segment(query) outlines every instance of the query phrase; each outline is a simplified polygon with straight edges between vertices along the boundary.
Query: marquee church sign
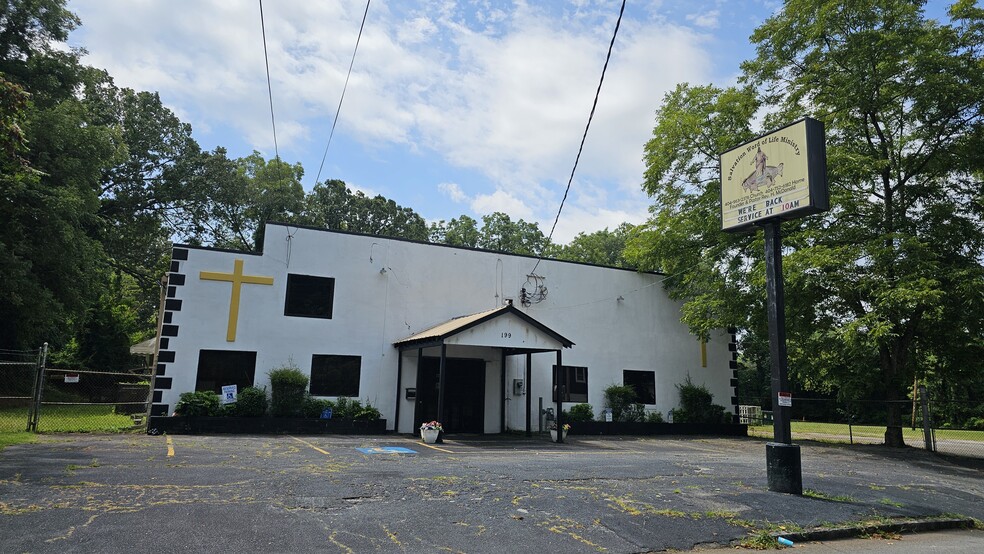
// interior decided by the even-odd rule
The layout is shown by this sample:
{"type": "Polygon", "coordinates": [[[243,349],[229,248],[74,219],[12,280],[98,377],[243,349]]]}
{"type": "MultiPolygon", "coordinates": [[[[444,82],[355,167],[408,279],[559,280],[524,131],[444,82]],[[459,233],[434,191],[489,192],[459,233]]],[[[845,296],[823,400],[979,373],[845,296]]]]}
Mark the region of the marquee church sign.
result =
{"type": "Polygon", "coordinates": [[[781,221],[829,210],[829,199],[826,181],[826,159],[823,124],[817,120],[806,118],[724,152],[720,157],[722,230],[726,232],[750,231],[762,227],[765,239],[766,291],[771,365],[771,382],[773,405],[774,442],[767,444],[767,464],[769,491],[802,494],[800,448],[792,443],[790,422],[792,401],[788,379],[782,266],[781,221]]]}
{"type": "Polygon", "coordinates": [[[822,122],[806,118],[732,149],[721,155],[722,230],[729,232],[746,231],[766,220],[776,218],[787,220],[827,210],[829,205],[825,176],[825,151],[822,122]]]}

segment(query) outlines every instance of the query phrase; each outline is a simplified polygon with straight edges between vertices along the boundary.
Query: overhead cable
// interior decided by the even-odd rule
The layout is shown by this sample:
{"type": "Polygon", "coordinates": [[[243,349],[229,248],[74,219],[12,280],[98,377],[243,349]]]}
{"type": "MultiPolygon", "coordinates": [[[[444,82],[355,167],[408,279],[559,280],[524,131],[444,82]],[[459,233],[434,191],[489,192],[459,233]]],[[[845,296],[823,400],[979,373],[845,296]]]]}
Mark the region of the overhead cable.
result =
{"type": "Polygon", "coordinates": [[[369,7],[371,0],[367,0],[365,9],[348,71],[338,105],[336,111],[326,146],[315,181],[315,186],[320,178],[331,142],[335,128],[339,118],[340,111],[351,74],[366,20],[369,7]]]}
{"type": "Polygon", "coordinates": [[[266,72],[266,76],[268,87],[268,93],[275,150],[275,157],[277,164],[278,179],[282,182],[280,157],[279,156],[279,149],[277,139],[273,99],[272,94],[272,86],[271,82],[266,39],[262,0],[258,0],[260,14],[262,38],[264,53],[264,57],[266,72]]]}
{"type": "Polygon", "coordinates": [[[546,242],[537,259],[537,261],[533,269],[530,273],[534,274],[543,256],[543,251],[547,246],[551,240],[570,190],[571,186],[586,139],[597,105],[604,79],[625,8],[626,2],[627,1],[623,0],[610,44],[608,50],[605,61],[588,120],[584,131],[574,164],[561,202],[546,242]]]}

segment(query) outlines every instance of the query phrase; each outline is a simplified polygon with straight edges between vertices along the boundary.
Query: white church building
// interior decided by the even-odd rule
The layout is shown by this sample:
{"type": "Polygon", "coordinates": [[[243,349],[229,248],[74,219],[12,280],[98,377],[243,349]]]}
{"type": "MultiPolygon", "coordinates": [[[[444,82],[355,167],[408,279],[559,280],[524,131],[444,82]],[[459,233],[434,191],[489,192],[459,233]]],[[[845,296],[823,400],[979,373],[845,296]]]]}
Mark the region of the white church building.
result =
{"type": "Polygon", "coordinates": [[[269,387],[268,371],[291,363],[309,375],[311,396],[333,399],[344,395],[378,407],[391,430],[411,434],[423,421],[440,420],[448,433],[496,433],[539,428],[539,406],[555,406],[557,389],[565,410],[578,403],[591,403],[598,418],[604,405],[603,390],[611,384],[631,384],[647,410],[666,413],[679,405],[676,385],[690,379],[709,388],[716,402],[736,413],[734,336],[722,330],[703,344],[680,321],[680,303],[667,298],[660,274],[458,247],[272,223],[266,225],[262,253],[178,245],[173,246],[154,385],[152,415],[170,415],[183,391],[218,390],[224,385],[269,387]]]}

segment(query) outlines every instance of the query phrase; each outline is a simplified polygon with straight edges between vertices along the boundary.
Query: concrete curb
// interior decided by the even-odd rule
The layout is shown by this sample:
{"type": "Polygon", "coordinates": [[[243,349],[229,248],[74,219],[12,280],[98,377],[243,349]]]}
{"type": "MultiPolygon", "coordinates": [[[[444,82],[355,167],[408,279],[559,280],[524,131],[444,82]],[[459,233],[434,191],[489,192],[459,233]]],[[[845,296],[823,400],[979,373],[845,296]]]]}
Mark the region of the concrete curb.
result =
{"type": "Polygon", "coordinates": [[[896,523],[889,523],[855,526],[839,527],[788,533],[772,533],[775,538],[782,537],[795,542],[827,541],[853,538],[857,538],[879,532],[896,533],[913,533],[937,531],[955,529],[967,529],[975,527],[975,520],[971,518],[936,518],[923,520],[915,520],[896,523]]]}

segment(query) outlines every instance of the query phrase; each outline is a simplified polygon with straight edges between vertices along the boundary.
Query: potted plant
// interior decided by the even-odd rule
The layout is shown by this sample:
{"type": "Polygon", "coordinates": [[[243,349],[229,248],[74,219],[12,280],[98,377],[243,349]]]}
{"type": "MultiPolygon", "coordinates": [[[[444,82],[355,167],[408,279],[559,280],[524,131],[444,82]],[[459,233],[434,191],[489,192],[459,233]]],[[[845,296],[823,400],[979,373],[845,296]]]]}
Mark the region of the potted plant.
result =
{"type": "Polygon", "coordinates": [[[443,427],[441,423],[437,421],[430,421],[422,424],[420,428],[420,434],[425,443],[432,444],[437,443],[443,430],[443,427]]]}
{"type": "Polygon", "coordinates": [[[562,438],[566,440],[568,432],[572,428],[570,424],[563,424],[562,428],[559,430],[556,423],[551,423],[549,428],[551,436],[553,442],[558,442],[558,431],[562,431],[562,438]]]}

